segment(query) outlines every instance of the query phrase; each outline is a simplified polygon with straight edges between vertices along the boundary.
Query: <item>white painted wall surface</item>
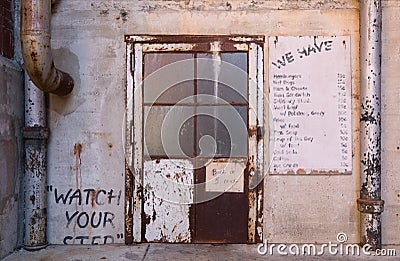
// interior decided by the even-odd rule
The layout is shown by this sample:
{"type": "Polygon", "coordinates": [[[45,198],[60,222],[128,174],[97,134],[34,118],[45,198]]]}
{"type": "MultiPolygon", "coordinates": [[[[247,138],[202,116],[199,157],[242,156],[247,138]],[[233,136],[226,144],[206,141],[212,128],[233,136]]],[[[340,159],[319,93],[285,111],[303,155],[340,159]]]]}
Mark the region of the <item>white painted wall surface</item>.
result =
{"type": "MultiPolygon", "coordinates": [[[[347,35],[351,37],[353,105],[353,119],[358,119],[359,71],[359,1],[265,1],[257,2],[240,0],[230,1],[96,1],[61,0],[55,4],[52,25],[52,43],[56,66],[70,73],[75,78],[76,88],[68,98],[50,97],[49,125],[51,129],[49,148],[49,243],[62,244],[67,235],[68,242],[81,243],[75,236],[84,236],[84,243],[103,243],[111,243],[111,235],[116,243],[125,241],[122,237],[124,230],[124,180],[123,117],[125,113],[126,79],[124,34],[205,34],[216,35],[242,34],[263,35],[347,35]],[[101,212],[113,213],[115,217],[99,227],[84,226],[83,219],[78,225],[73,218],[68,226],[67,210],[69,217],[77,211],[90,214],[101,212]],[[94,189],[86,205],[86,193],[80,205],[73,197],[71,204],[56,203],[55,188],[59,194],[77,190],[94,189]],[[111,197],[110,204],[103,190],[118,196],[121,190],[121,201],[111,197]],[[82,147],[80,154],[75,151],[79,143],[82,147]],[[96,204],[96,196],[100,191],[99,202],[104,204],[96,204]]],[[[353,120],[353,174],[344,176],[267,176],[265,180],[264,211],[264,237],[272,242],[317,242],[322,243],[335,240],[338,232],[346,232],[351,243],[357,241],[358,217],[356,202],[359,186],[359,151],[357,134],[359,121],[353,120]]],[[[386,72],[389,79],[382,84],[389,90],[385,93],[388,100],[386,111],[392,111],[391,122],[385,117],[386,125],[396,131],[399,113],[395,109],[398,104],[394,94],[398,92],[396,85],[395,59],[388,49],[384,49],[385,65],[391,64],[393,69],[386,72]]],[[[400,242],[400,237],[394,232],[387,232],[387,226],[397,221],[394,210],[398,201],[395,197],[388,206],[389,211],[384,213],[384,243],[400,242]]],[[[383,160],[385,173],[390,172],[391,179],[384,179],[384,188],[399,181],[396,174],[395,161],[383,160]]],[[[398,39],[394,38],[396,26],[384,28],[384,34],[391,33],[392,37],[386,38],[384,47],[398,53],[398,39]]],[[[384,14],[391,16],[383,21],[398,21],[395,11],[399,9],[399,1],[388,1],[384,14]]],[[[265,82],[268,83],[268,48],[265,44],[265,82]]],[[[385,157],[394,158],[398,150],[386,151],[385,157]]],[[[391,191],[384,194],[393,193],[395,188],[390,187],[391,191]]],[[[269,149],[265,145],[265,156],[269,149]]]]}

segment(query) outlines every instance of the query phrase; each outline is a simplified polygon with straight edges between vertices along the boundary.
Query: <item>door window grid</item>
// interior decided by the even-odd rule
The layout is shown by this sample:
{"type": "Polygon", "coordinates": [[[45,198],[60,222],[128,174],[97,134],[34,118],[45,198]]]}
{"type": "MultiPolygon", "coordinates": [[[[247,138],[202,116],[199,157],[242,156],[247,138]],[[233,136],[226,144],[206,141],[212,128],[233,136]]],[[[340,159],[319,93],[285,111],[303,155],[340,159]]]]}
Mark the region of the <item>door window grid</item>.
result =
{"type": "MultiPolygon", "coordinates": [[[[222,61],[238,67],[245,72],[243,77],[239,79],[239,83],[230,83],[229,68],[222,66],[219,75],[227,79],[230,86],[236,86],[236,90],[221,83],[216,84],[209,80],[197,79],[199,74],[208,75],[212,72],[206,70],[214,70],[213,54],[200,52],[189,53],[185,52],[159,53],[144,53],[143,96],[145,155],[154,158],[165,158],[172,157],[176,158],[195,157],[247,157],[248,152],[247,139],[248,115],[248,56],[247,52],[219,52],[222,61]],[[153,87],[157,82],[157,76],[154,81],[151,74],[166,65],[181,61],[185,62],[186,73],[195,80],[187,80],[178,84],[167,90],[158,97],[159,90],[155,92],[153,87]],[[178,148],[170,143],[168,139],[162,139],[159,132],[164,126],[160,125],[164,120],[163,114],[171,113],[177,118],[193,113],[193,117],[186,120],[180,129],[175,129],[172,134],[179,133],[179,144],[183,144],[178,148]],[[218,120],[219,111],[225,114],[236,114],[240,115],[239,121],[243,121],[246,132],[236,138],[236,143],[230,140],[229,132],[222,122],[218,120]],[[169,149],[167,153],[162,149],[163,145],[169,149]],[[226,113],[227,108],[237,110],[226,113]],[[199,69],[199,58],[202,65],[199,69]],[[207,62],[212,63],[208,67],[207,62]],[[150,75],[150,81],[146,80],[150,75]],[[176,107],[184,107],[179,109],[176,107]]],[[[172,69],[160,70],[160,78],[167,82],[175,80],[167,78],[177,73],[172,69]]],[[[166,125],[173,125],[173,122],[166,121],[166,125]]]]}

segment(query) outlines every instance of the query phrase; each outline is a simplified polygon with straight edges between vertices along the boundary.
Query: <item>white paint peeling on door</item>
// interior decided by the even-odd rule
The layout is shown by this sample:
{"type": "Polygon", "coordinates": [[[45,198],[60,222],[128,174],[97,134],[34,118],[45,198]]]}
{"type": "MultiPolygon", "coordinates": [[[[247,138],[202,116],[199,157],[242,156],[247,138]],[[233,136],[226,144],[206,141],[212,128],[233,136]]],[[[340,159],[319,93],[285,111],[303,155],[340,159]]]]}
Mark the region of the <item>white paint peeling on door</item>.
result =
{"type": "Polygon", "coordinates": [[[240,44],[234,44],[233,46],[239,51],[248,51],[249,47],[248,49],[248,44],[242,43],[240,44]]]}
{"type": "MultiPolygon", "coordinates": [[[[142,137],[142,125],[143,117],[142,113],[133,113],[133,122],[134,126],[133,131],[133,145],[134,143],[133,155],[134,159],[133,164],[133,174],[135,179],[134,186],[134,195],[139,195],[142,188],[143,181],[142,178],[142,154],[143,150],[142,137]]],[[[133,57],[134,61],[134,89],[133,101],[134,111],[141,111],[143,100],[142,90],[141,85],[143,79],[142,69],[143,69],[141,65],[143,61],[142,48],[143,50],[142,44],[134,44],[134,53],[133,57]]],[[[133,237],[136,242],[141,242],[141,228],[142,228],[141,224],[142,220],[141,217],[142,202],[143,202],[141,197],[134,197],[133,206],[133,237]]]]}
{"type": "Polygon", "coordinates": [[[176,160],[165,159],[161,160],[144,161],[144,206],[145,222],[146,226],[145,231],[145,238],[147,241],[176,242],[191,242],[191,237],[189,223],[189,211],[190,207],[189,203],[193,203],[194,190],[193,187],[194,182],[193,177],[193,166],[191,162],[187,160],[176,160]]]}
{"type": "Polygon", "coordinates": [[[260,37],[256,38],[252,37],[247,37],[235,36],[237,37],[233,37],[229,38],[230,40],[238,42],[249,42],[262,41],[264,40],[260,37]]]}
{"type": "Polygon", "coordinates": [[[144,44],[143,47],[143,52],[150,52],[171,51],[171,50],[178,51],[191,51],[197,45],[193,44],[164,44],[155,43],[151,44],[144,44]]]}
{"type": "MultiPolygon", "coordinates": [[[[257,98],[257,113],[258,127],[260,131],[257,138],[257,147],[256,172],[257,186],[263,187],[264,173],[264,115],[264,75],[264,61],[263,48],[259,45],[257,48],[257,98]]],[[[257,193],[257,212],[256,233],[258,237],[259,241],[263,242],[263,221],[264,217],[263,212],[263,190],[258,188],[257,193]]]]}

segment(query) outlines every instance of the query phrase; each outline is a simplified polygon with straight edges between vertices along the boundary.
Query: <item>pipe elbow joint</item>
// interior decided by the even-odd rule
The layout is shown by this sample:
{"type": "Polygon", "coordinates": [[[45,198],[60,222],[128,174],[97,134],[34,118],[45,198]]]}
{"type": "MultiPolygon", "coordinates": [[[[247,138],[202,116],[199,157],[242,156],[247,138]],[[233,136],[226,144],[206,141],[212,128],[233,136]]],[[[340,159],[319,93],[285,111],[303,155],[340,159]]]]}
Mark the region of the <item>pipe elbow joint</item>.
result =
{"type": "Polygon", "coordinates": [[[72,91],[74,87],[74,81],[70,74],[67,73],[59,70],[60,78],[61,78],[60,83],[56,89],[51,92],[52,93],[61,96],[65,96],[72,92],[72,91]]]}
{"type": "Polygon", "coordinates": [[[51,42],[50,31],[51,7],[50,0],[22,0],[21,5],[21,41],[22,55],[26,70],[32,81],[38,88],[45,92],[63,96],[68,95],[74,89],[74,81],[71,75],[55,67],[50,46],[51,42]]]}
{"type": "Polygon", "coordinates": [[[37,87],[44,92],[54,94],[60,96],[65,96],[72,92],[74,85],[74,81],[71,75],[54,67],[53,62],[51,57],[49,58],[43,57],[43,63],[51,63],[51,70],[49,71],[43,70],[43,67],[38,65],[41,63],[37,63],[37,60],[33,61],[32,62],[31,57],[27,57],[24,54],[23,57],[25,68],[30,78],[35,85],[37,87]]]}

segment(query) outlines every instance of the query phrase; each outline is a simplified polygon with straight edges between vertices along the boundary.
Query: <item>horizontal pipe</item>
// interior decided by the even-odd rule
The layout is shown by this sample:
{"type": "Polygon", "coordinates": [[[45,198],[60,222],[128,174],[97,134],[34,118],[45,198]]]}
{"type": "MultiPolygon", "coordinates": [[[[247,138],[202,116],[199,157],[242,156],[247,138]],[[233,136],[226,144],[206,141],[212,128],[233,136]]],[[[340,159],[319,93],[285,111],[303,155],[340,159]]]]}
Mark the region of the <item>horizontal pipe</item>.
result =
{"type": "Polygon", "coordinates": [[[50,46],[51,39],[50,34],[51,8],[51,0],[21,0],[21,42],[22,54],[26,70],[34,84],[40,89],[45,92],[52,93],[60,96],[64,96],[68,94],[73,90],[74,84],[73,78],[67,73],[60,70],[55,67],[50,46]]]}

